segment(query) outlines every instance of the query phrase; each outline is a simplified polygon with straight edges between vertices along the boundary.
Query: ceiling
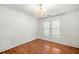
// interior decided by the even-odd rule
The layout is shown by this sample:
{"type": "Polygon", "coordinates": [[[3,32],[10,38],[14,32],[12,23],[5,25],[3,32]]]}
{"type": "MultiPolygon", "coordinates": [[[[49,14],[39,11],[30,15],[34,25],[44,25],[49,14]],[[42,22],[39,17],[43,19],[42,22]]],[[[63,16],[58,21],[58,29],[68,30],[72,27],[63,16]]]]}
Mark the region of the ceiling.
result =
{"type": "MultiPolygon", "coordinates": [[[[63,12],[71,10],[78,8],[79,8],[79,5],[77,4],[43,4],[43,9],[45,12],[45,16],[50,15],[51,15],[63,12]]],[[[35,14],[38,7],[38,4],[0,4],[0,6],[12,9],[12,10],[16,10],[17,11],[22,12],[31,16],[37,17],[36,14],[35,14]]]]}

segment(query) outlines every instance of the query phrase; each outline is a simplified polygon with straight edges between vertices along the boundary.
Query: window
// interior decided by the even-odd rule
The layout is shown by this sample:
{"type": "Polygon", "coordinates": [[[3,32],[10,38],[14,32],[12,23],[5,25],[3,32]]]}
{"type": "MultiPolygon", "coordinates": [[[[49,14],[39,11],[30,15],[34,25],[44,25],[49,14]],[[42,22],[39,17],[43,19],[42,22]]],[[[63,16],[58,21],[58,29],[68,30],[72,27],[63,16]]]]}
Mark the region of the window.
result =
{"type": "Polygon", "coordinates": [[[56,36],[54,37],[59,36],[60,32],[60,24],[59,20],[48,20],[50,21],[45,21],[43,22],[44,26],[44,35],[47,36],[56,36]]]}
{"type": "Polygon", "coordinates": [[[50,33],[49,34],[50,30],[50,22],[49,21],[45,21],[44,24],[44,35],[49,35],[50,33]]]}

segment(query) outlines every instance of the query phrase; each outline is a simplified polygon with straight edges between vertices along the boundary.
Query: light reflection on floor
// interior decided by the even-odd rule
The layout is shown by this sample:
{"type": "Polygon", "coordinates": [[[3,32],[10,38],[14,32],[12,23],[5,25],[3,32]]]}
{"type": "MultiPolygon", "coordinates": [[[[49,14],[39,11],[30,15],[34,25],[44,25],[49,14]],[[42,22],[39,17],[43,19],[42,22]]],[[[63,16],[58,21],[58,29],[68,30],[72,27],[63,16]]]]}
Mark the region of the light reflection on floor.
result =
{"type": "Polygon", "coordinates": [[[44,45],[44,53],[52,53],[56,54],[61,53],[61,50],[58,48],[52,46],[52,47],[48,45],[44,45]]]}

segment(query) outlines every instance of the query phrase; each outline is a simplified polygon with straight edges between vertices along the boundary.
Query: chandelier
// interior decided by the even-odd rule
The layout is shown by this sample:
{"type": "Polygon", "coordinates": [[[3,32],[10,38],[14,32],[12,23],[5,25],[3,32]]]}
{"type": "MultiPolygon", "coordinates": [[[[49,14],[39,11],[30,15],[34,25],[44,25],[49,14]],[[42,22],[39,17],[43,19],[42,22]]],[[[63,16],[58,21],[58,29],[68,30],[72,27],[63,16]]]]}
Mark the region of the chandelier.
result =
{"type": "Polygon", "coordinates": [[[40,17],[43,16],[44,16],[44,11],[42,7],[42,4],[39,4],[38,8],[36,12],[36,15],[40,17]]]}

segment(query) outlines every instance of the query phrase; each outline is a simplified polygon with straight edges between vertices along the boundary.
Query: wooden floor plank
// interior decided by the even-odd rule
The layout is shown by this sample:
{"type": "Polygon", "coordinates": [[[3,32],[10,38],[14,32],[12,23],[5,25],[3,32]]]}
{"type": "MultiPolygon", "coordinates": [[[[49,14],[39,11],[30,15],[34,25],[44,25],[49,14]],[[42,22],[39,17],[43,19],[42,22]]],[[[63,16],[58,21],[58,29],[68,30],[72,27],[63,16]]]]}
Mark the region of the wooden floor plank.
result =
{"type": "Polygon", "coordinates": [[[0,54],[79,54],[79,48],[76,48],[69,46],[64,45],[52,42],[40,39],[35,39],[37,40],[34,40],[30,42],[24,44],[16,47],[8,50],[6,51],[1,52],[0,54]]]}

